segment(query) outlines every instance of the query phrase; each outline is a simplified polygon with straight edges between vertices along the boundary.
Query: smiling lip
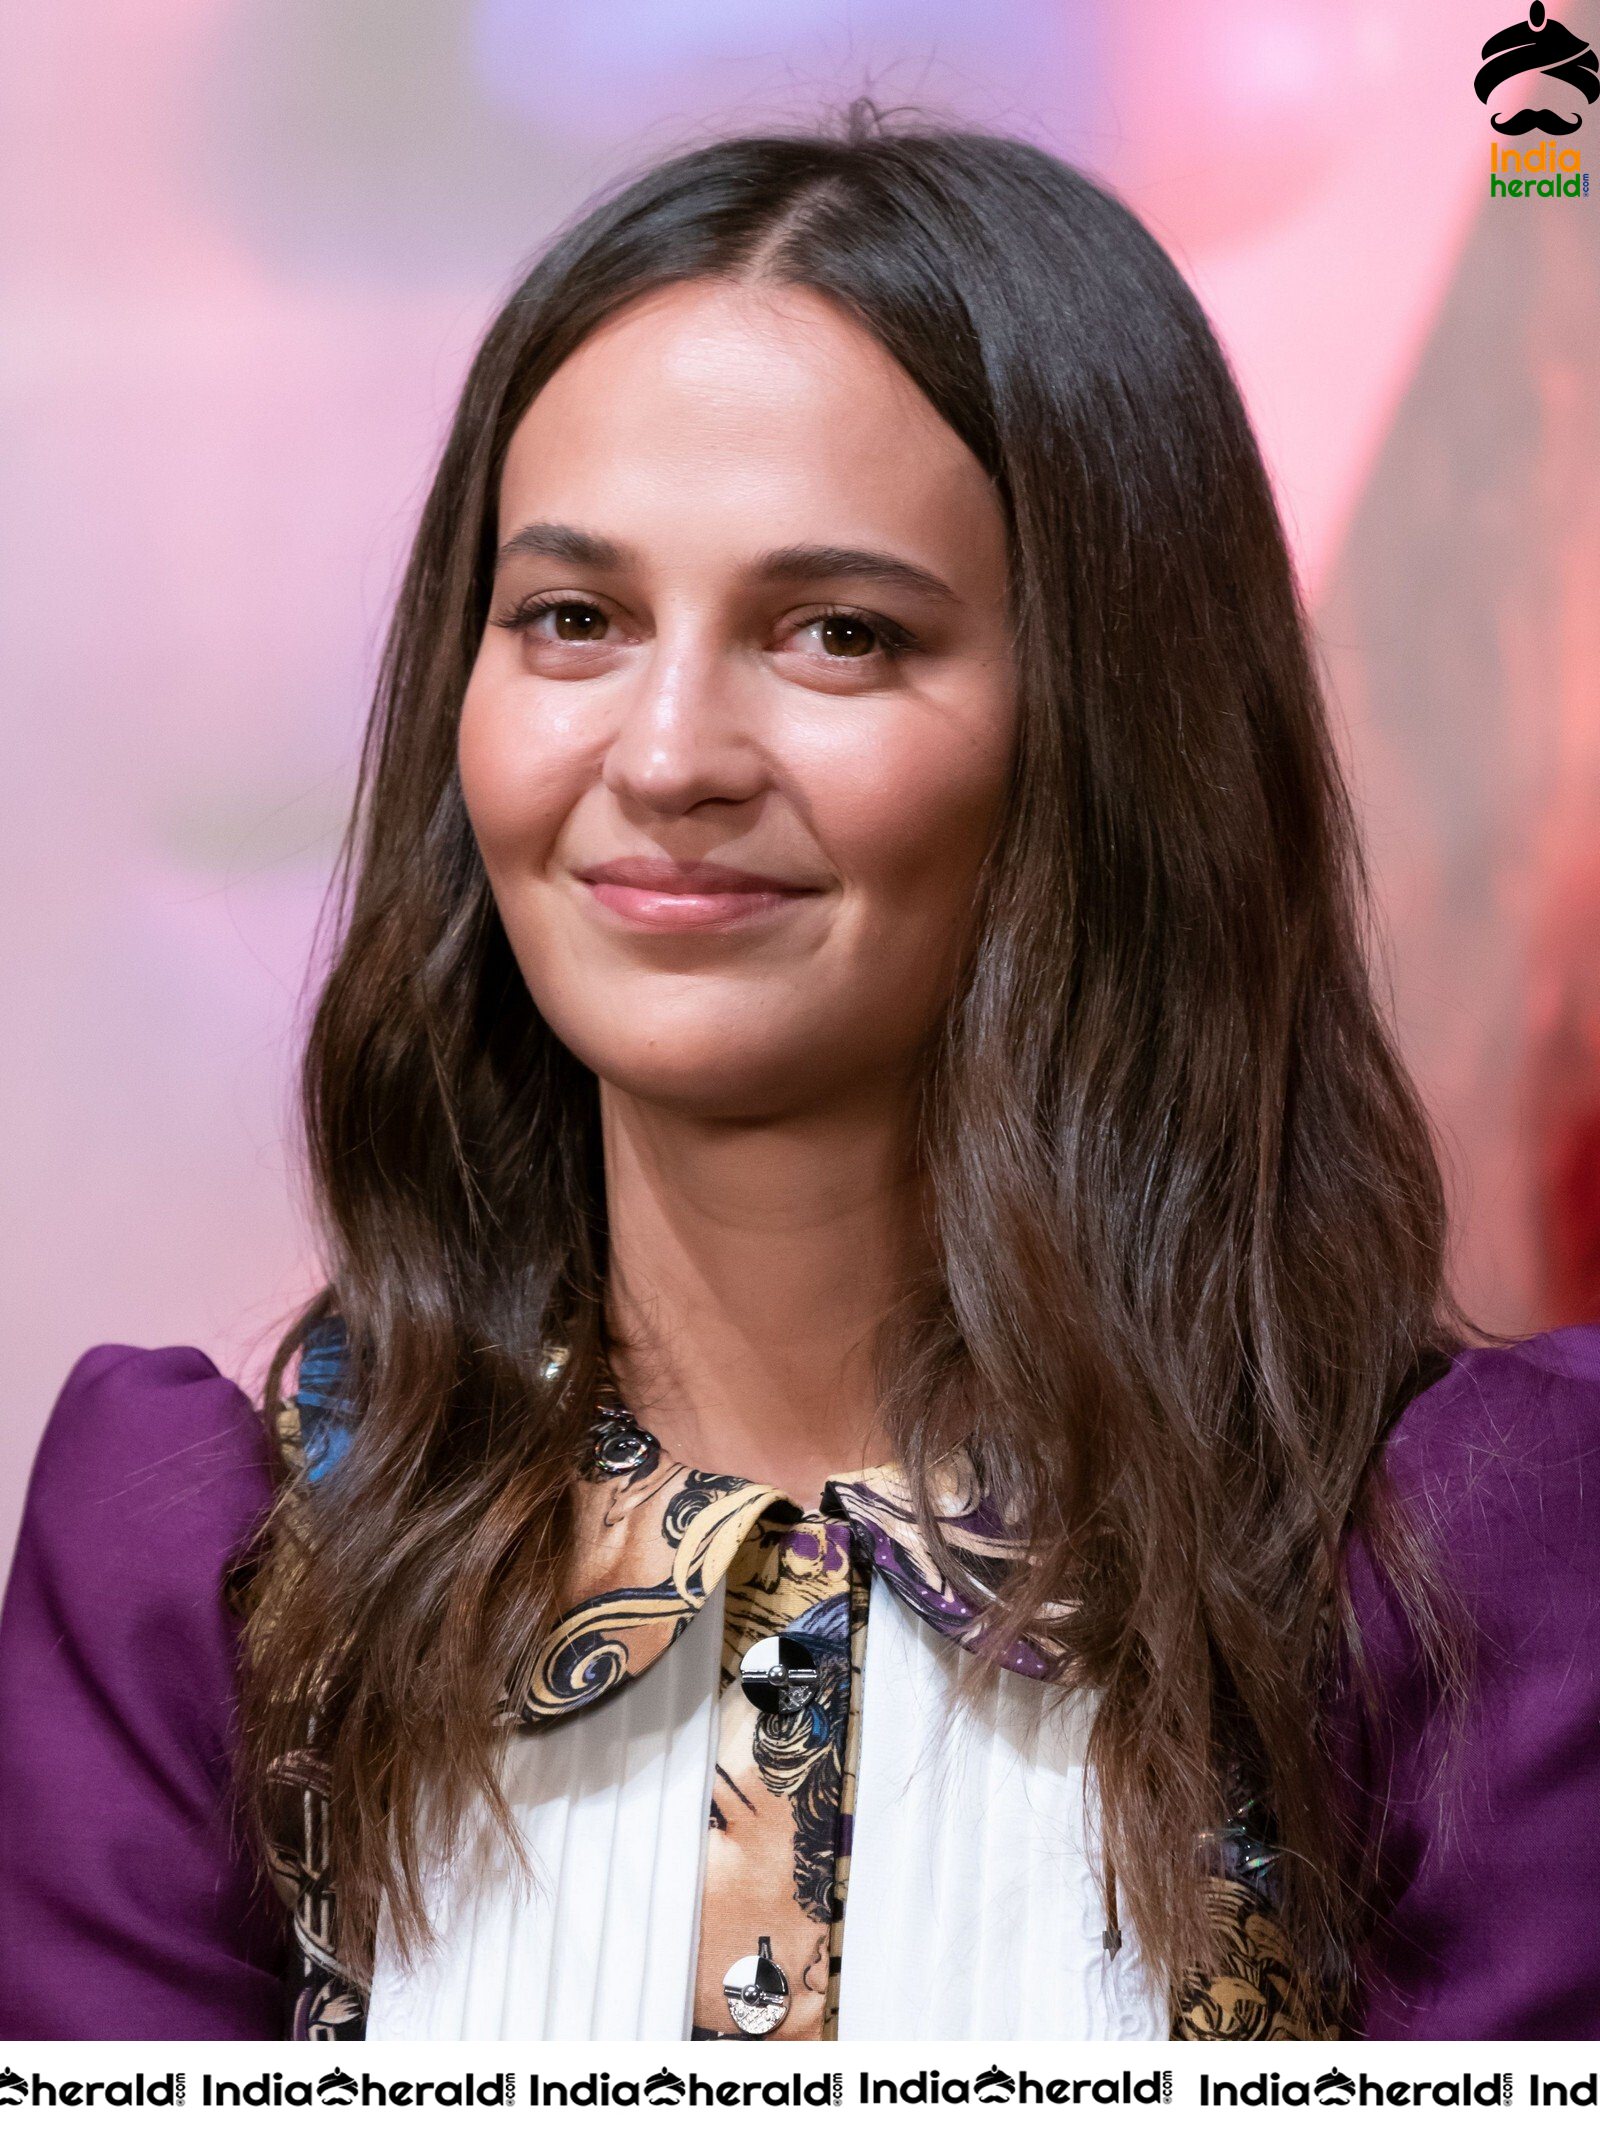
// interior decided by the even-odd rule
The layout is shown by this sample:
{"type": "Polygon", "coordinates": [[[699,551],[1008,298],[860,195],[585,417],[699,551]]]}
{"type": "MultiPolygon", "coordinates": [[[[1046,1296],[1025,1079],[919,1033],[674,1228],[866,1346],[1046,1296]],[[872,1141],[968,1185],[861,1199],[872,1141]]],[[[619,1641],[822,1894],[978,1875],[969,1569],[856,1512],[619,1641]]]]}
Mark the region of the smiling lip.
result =
{"type": "Polygon", "coordinates": [[[578,871],[578,876],[607,910],[632,924],[659,931],[725,927],[768,915],[815,893],[811,887],[709,862],[678,862],[656,858],[623,859],[578,871]]]}

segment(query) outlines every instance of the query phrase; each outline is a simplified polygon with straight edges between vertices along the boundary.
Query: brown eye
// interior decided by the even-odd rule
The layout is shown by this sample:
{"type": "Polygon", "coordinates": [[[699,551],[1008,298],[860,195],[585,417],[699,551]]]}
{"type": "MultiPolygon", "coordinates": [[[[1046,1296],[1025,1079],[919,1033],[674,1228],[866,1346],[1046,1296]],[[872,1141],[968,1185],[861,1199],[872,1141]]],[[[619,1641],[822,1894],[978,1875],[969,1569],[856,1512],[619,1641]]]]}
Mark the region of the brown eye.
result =
{"type": "Polygon", "coordinates": [[[598,609],[585,603],[564,602],[550,610],[555,635],[562,640],[578,642],[599,640],[604,636],[607,626],[607,617],[598,609]]]}
{"type": "Polygon", "coordinates": [[[846,658],[860,658],[877,649],[877,635],[870,625],[858,618],[841,614],[823,618],[819,625],[819,636],[823,649],[831,656],[846,658]]]}

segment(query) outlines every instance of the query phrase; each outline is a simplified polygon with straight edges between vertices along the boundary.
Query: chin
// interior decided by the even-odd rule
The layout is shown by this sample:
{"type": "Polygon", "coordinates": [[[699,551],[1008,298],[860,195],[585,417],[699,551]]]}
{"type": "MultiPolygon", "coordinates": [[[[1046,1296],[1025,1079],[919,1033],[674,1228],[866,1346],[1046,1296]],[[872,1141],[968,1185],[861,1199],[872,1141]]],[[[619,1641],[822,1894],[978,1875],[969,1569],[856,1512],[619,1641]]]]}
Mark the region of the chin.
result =
{"type": "Polygon", "coordinates": [[[817,1085],[813,1063],[803,1058],[731,1061],[724,1050],[701,1059],[691,1056],[664,1061],[659,1054],[629,1054],[595,1065],[600,1079],[638,1102],[686,1116],[756,1121],[803,1108],[824,1093],[817,1085]]]}
{"type": "Polygon", "coordinates": [[[606,1084],[638,1102],[681,1114],[754,1120],[803,1107],[827,1096],[818,1074],[819,1061],[832,1059],[839,1049],[821,1030],[804,1029],[784,1043],[770,1026],[745,1033],[724,1017],[695,1030],[654,1031],[642,1022],[625,1032],[557,1031],[564,1043],[606,1084]]]}

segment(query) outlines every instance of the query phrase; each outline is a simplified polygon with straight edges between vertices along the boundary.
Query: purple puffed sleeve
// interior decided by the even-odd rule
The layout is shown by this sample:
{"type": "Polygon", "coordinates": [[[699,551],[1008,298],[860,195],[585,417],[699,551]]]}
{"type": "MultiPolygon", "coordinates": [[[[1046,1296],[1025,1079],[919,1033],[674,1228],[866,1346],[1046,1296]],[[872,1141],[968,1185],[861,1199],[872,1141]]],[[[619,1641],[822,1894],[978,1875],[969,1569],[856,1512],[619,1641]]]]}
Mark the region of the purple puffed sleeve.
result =
{"type": "Polygon", "coordinates": [[[1444,1730],[1437,1693],[1425,1679],[1393,1595],[1359,1534],[1349,1546],[1350,1589],[1381,1697],[1374,1717],[1347,1690],[1335,1704],[1334,1741],[1346,1797],[1359,1821],[1379,1833],[1380,1915],[1361,1953],[1359,2034],[1390,2040],[1600,2039],[1600,1326],[1575,1326],[1497,1349],[1470,1349],[1403,1413],[1390,1436],[1384,1466],[1402,1504],[1433,1543],[1470,1616],[1469,1648],[1476,1674],[1455,1759],[1440,1766],[1444,1730]]]}
{"type": "Polygon", "coordinates": [[[260,1427],[246,1395],[197,1350],[102,1347],[83,1356],[61,1392],[36,1458],[0,1629],[0,2027],[6,2039],[271,2039],[285,2034],[286,1917],[247,1856],[230,1787],[235,1721],[237,1626],[221,1594],[222,1571],[264,1512],[271,1491],[260,1427]]]}

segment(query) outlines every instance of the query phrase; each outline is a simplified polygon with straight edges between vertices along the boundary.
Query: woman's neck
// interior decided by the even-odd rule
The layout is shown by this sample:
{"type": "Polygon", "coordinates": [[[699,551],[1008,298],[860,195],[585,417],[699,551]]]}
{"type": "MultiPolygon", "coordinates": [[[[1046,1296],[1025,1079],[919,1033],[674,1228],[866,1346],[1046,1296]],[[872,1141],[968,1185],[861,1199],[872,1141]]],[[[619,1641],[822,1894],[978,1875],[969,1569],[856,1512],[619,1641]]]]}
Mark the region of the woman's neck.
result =
{"type": "Polygon", "coordinates": [[[774,1484],[804,1507],[813,1506],[827,1477],[887,1461],[893,1455],[878,1421],[872,1350],[879,1324],[930,1256],[922,1197],[903,1122],[881,1103],[782,1121],[711,1121],[664,1112],[601,1086],[610,1264],[607,1311],[618,1390],[671,1456],[690,1465],[774,1484]]]}

